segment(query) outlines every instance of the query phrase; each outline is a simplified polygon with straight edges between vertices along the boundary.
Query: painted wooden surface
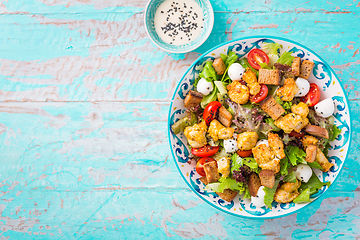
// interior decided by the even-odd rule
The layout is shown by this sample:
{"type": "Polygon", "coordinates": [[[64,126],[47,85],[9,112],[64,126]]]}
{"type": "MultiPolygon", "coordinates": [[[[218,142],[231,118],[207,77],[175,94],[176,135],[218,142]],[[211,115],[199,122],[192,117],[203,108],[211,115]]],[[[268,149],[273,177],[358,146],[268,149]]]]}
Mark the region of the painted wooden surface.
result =
{"type": "Polygon", "coordinates": [[[171,54],[163,52],[152,44],[146,34],[143,22],[143,11],[147,0],[2,0],[0,6],[0,239],[77,239],[106,238],[113,239],[162,238],[171,237],[175,238],[280,239],[287,238],[360,239],[360,168],[358,157],[360,153],[359,131],[360,97],[360,1],[311,0],[307,1],[264,0],[260,1],[212,0],[215,13],[215,26],[208,40],[199,48],[188,54],[171,54]],[[178,173],[171,156],[167,138],[167,115],[172,94],[181,76],[195,59],[210,48],[230,39],[260,34],[279,36],[300,42],[321,55],[337,73],[349,97],[353,118],[353,140],[350,154],[337,181],[321,198],[307,208],[292,215],[274,220],[252,220],[239,218],[222,213],[198,199],[186,185],[178,173]]]}

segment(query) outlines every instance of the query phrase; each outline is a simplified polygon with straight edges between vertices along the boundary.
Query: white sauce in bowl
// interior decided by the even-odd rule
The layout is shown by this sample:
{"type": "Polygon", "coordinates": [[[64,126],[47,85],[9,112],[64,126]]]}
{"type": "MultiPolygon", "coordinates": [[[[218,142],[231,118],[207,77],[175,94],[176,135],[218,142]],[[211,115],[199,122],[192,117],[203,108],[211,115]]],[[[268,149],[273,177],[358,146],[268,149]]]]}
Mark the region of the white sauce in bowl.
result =
{"type": "Polygon", "coordinates": [[[193,0],[166,0],[161,4],[156,11],[154,21],[156,31],[160,38],[165,42],[169,44],[176,45],[181,45],[186,44],[197,38],[200,34],[202,30],[204,25],[203,12],[199,5],[193,0]]]}

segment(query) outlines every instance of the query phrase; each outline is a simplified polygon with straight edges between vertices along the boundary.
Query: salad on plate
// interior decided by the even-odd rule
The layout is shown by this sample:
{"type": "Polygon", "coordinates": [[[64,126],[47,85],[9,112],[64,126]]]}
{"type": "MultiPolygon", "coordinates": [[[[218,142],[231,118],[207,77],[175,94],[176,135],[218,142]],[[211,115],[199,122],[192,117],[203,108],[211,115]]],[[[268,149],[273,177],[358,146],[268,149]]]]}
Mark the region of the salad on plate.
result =
{"type": "Polygon", "coordinates": [[[300,203],[311,202],[310,197],[325,185],[329,186],[331,182],[321,182],[313,171],[314,168],[326,172],[334,166],[327,158],[330,142],[334,141],[341,132],[334,123],[334,104],[331,97],[320,101],[321,91],[317,85],[308,81],[314,66],[312,61],[292,56],[292,52],[284,51],[279,43],[263,43],[260,49],[254,48],[241,58],[232,50],[213,60],[206,62],[194,84],[195,89],[189,91],[184,99],[187,115],[170,126],[174,134],[183,133],[187,140],[190,151],[188,158],[196,163],[195,169],[206,191],[215,191],[223,200],[230,202],[240,193],[243,199],[249,198],[254,206],[271,208],[273,201],[280,203],[300,203]]]}

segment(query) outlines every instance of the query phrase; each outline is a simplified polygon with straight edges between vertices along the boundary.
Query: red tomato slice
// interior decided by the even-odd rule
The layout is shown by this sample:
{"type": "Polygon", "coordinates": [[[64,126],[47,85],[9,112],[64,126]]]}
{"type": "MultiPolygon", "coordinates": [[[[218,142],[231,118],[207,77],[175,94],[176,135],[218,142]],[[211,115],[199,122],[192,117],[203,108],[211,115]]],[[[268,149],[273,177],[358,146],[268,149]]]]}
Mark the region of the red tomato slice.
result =
{"type": "Polygon", "coordinates": [[[252,154],[252,150],[237,150],[237,154],[241,157],[247,157],[251,155],[252,154]]]}
{"type": "Polygon", "coordinates": [[[291,137],[300,138],[304,136],[306,134],[304,133],[306,132],[302,131],[299,133],[293,130],[293,131],[289,133],[290,138],[291,137]]]}
{"type": "Polygon", "coordinates": [[[252,49],[248,54],[248,61],[251,66],[255,69],[259,70],[262,67],[258,64],[260,63],[264,63],[268,64],[269,62],[269,58],[267,54],[261,50],[259,49],[252,49]]]}
{"type": "Polygon", "coordinates": [[[217,101],[212,101],[214,102],[210,102],[206,107],[203,113],[203,118],[208,126],[209,124],[210,126],[210,122],[214,119],[215,119],[218,114],[219,108],[221,107],[221,103],[217,101]]]}
{"type": "Polygon", "coordinates": [[[253,96],[250,97],[250,101],[254,103],[258,103],[265,99],[268,93],[268,88],[265,84],[261,84],[261,88],[259,93],[257,95],[253,96]]]}
{"type": "Polygon", "coordinates": [[[199,157],[208,157],[213,155],[218,151],[219,147],[219,146],[214,147],[209,145],[206,145],[206,146],[199,148],[192,148],[191,151],[192,154],[199,157]]]}
{"type": "Polygon", "coordinates": [[[314,83],[311,83],[310,85],[310,89],[307,95],[301,98],[301,101],[305,103],[310,107],[315,105],[319,102],[320,98],[320,90],[318,86],[314,83]]]}
{"type": "Polygon", "coordinates": [[[208,162],[215,161],[213,158],[207,157],[203,157],[205,158],[202,158],[197,162],[196,167],[196,169],[195,167],[197,173],[202,176],[206,176],[203,166],[204,164],[208,162]]]}

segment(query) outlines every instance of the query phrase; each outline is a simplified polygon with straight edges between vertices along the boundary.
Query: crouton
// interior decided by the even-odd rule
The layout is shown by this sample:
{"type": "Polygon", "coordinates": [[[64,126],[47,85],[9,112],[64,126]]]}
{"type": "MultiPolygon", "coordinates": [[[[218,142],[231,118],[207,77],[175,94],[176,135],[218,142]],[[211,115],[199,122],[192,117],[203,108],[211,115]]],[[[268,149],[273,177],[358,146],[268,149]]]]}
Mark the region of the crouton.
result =
{"type": "Polygon", "coordinates": [[[300,74],[300,67],[301,61],[300,57],[296,57],[293,59],[292,66],[292,71],[294,75],[295,76],[299,76],[300,74]]]}
{"type": "Polygon", "coordinates": [[[191,90],[190,90],[184,100],[184,105],[186,108],[190,108],[198,106],[198,104],[202,101],[203,97],[203,94],[199,92],[191,90]]]}
{"type": "Polygon", "coordinates": [[[216,194],[217,194],[224,200],[228,202],[231,202],[237,195],[239,193],[230,189],[226,189],[222,192],[224,193],[216,192],[216,194]]]}
{"type": "Polygon", "coordinates": [[[331,163],[330,163],[322,151],[318,148],[317,147],[317,152],[316,156],[315,161],[319,163],[319,164],[322,168],[322,171],[325,172],[329,171],[329,169],[333,166],[335,165],[331,163]]]}
{"type": "Polygon", "coordinates": [[[324,128],[319,126],[313,125],[307,125],[305,129],[306,132],[310,134],[318,137],[322,137],[328,139],[329,139],[329,135],[328,131],[324,128]]]}
{"type": "Polygon", "coordinates": [[[259,73],[258,82],[259,84],[276,85],[281,85],[281,71],[277,69],[259,69],[259,73]]]}
{"type": "Polygon", "coordinates": [[[256,197],[257,195],[258,189],[260,188],[261,184],[260,178],[259,177],[256,173],[252,172],[249,177],[249,181],[248,185],[250,194],[251,196],[256,197]]]}
{"type": "Polygon", "coordinates": [[[206,176],[203,176],[198,179],[205,185],[209,184],[208,183],[206,176]]]}
{"type": "Polygon", "coordinates": [[[216,58],[213,62],[212,66],[213,66],[217,74],[220,75],[224,74],[224,73],[226,69],[226,67],[224,61],[223,62],[222,58],[216,58]]]}
{"type": "Polygon", "coordinates": [[[226,109],[224,106],[221,106],[219,110],[219,114],[218,119],[225,127],[230,127],[230,126],[232,122],[232,118],[233,118],[232,114],[228,111],[226,109]]]}
{"type": "Polygon", "coordinates": [[[269,115],[270,115],[273,120],[277,120],[281,115],[285,113],[285,111],[282,106],[278,103],[276,101],[271,95],[261,102],[260,107],[263,110],[269,115]]]}
{"type": "Polygon", "coordinates": [[[314,65],[314,63],[313,62],[308,60],[303,60],[305,61],[302,61],[300,69],[300,73],[299,77],[306,79],[308,79],[310,76],[312,72],[314,65]]]}
{"type": "Polygon", "coordinates": [[[261,170],[260,174],[259,172],[259,176],[261,183],[261,185],[269,188],[273,188],[275,184],[275,172],[270,170],[268,170],[264,169],[266,170],[261,170]]]}
{"type": "Polygon", "coordinates": [[[304,159],[308,162],[314,162],[316,158],[317,152],[317,146],[315,145],[311,144],[306,147],[306,159],[304,159]]]}
{"type": "Polygon", "coordinates": [[[207,182],[210,183],[217,182],[220,178],[218,171],[217,164],[217,162],[215,161],[210,161],[212,162],[205,163],[203,166],[206,176],[207,182]]]}

